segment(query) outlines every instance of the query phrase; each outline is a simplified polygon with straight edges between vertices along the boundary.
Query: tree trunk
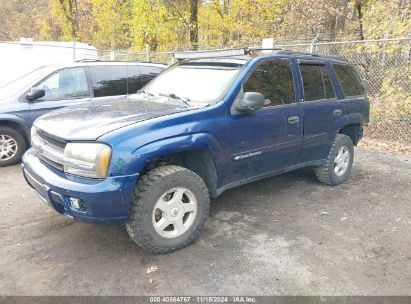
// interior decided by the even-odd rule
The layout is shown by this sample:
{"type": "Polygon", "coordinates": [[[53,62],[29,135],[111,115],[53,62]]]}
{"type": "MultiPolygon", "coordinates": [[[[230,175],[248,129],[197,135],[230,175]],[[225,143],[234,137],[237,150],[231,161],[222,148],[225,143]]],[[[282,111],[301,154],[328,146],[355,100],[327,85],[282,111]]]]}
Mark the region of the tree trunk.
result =
{"type": "Polygon", "coordinates": [[[361,0],[356,0],[355,3],[355,7],[357,11],[359,20],[359,34],[360,40],[364,40],[363,25],[363,19],[362,21],[363,15],[362,8],[362,4],[361,0]]]}
{"type": "Polygon", "coordinates": [[[77,17],[77,0],[59,0],[61,7],[67,22],[69,23],[70,27],[70,35],[71,35],[73,39],[77,40],[78,36],[79,29],[77,17]],[[65,4],[65,3],[67,2],[67,8],[65,4]]]}
{"type": "Polygon", "coordinates": [[[198,48],[198,0],[190,0],[190,16],[189,29],[190,39],[191,49],[193,50],[197,50],[198,48]]]}

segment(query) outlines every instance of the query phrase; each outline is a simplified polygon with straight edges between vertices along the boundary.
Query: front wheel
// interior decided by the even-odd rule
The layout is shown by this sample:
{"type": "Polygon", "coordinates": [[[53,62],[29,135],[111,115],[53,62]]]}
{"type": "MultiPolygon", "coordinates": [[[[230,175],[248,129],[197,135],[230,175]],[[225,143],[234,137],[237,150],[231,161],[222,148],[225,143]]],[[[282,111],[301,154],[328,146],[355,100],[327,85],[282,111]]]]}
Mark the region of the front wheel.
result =
{"type": "Polygon", "coordinates": [[[16,164],[21,160],[22,156],[26,149],[26,142],[23,136],[17,131],[11,128],[3,126],[0,126],[0,167],[3,167],[16,164]]]}
{"type": "Polygon", "coordinates": [[[186,246],[197,238],[204,223],[208,215],[210,202],[207,188],[203,180],[195,173],[185,168],[177,166],[163,166],[154,169],[141,177],[133,194],[129,216],[126,224],[126,228],[130,236],[134,242],[146,251],[156,253],[167,253],[186,246]]]}
{"type": "Polygon", "coordinates": [[[341,134],[337,134],[337,135],[331,148],[325,164],[315,169],[315,174],[317,179],[321,182],[333,186],[338,185],[346,181],[350,174],[352,166],[354,155],[354,149],[352,141],[350,137],[346,135],[341,134]]]}

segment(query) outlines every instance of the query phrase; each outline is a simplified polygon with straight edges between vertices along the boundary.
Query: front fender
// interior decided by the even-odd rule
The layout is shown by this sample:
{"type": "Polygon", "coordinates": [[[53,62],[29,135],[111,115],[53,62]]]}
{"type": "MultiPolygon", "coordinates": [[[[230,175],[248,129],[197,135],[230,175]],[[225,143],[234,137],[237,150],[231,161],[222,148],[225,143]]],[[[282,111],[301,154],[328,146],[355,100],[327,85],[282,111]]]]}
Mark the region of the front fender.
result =
{"type": "Polygon", "coordinates": [[[195,133],[191,134],[182,135],[159,140],[146,144],[134,150],[127,161],[120,155],[113,155],[111,171],[112,175],[123,174],[121,175],[141,172],[146,165],[153,160],[165,156],[181,152],[197,150],[206,150],[210,152],[214,160],[219,178],[224,178],[224,168],[228,165],[226,156],[222,147],[216,138],[212,134],[206,133],[195,133]]]}
{"type": "Polygon", "coordinates": [[[31,125],[28,121],[21,117],[17,115],[9,114],[0,114],[0,124],[6,122],[4,123],[18,125],[24,133],[24,135],[28,138],[30,138],[30,131],[31,125]]]}

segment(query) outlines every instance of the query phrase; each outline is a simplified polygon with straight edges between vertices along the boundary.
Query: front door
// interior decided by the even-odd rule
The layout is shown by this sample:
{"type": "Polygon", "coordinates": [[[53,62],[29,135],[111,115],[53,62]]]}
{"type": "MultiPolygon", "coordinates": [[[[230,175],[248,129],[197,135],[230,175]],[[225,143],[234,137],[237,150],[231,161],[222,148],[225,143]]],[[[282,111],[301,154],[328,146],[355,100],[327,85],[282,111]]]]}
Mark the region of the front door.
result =
{"type": "Polygon", "coordinates": [[[231,150],[232,178],[231,182],[237,182],[271,173],[294,165],[300,153],[303,135],[302,106],[296,99],[294,79],[292,64],[288,58],[282,59],[272,59],[257,64],[253,71],[243,84],[243,92],[258,92],[264,95],[266,102],[265,106],[258,110],[242,114],[230,114],[229,119],[230,146],[231,150]]]}
{"type": "Polygon", "coordinates": [[[45,96],[30,103],[30,117],[32,122],[40,116],[57,109],[71,105],[86,102],[91,100],[91,92],[88,84],[86,72],[83,67],[74,67],[72,68],[67,68],[59,70],[50,75],[35,86],[35,88],[42,89],[45,91],[45,96]]]}

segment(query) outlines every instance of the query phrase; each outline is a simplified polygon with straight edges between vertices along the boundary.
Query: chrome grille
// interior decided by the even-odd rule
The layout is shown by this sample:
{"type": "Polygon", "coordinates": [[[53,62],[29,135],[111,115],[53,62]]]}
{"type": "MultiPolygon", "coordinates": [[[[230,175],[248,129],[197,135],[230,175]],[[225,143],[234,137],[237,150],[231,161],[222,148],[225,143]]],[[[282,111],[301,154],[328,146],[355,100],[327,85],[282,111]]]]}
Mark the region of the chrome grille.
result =
{"type": "Polygon", "coordinates": [[[33,147],[37,155],[44,161],[50,165],[60,170],[63,170],[64,156],[64,151],[66,143],[63,141],[57,139],[38,129],[33,132],[31,140],[32,142],[32,147],[33,147]]]}

